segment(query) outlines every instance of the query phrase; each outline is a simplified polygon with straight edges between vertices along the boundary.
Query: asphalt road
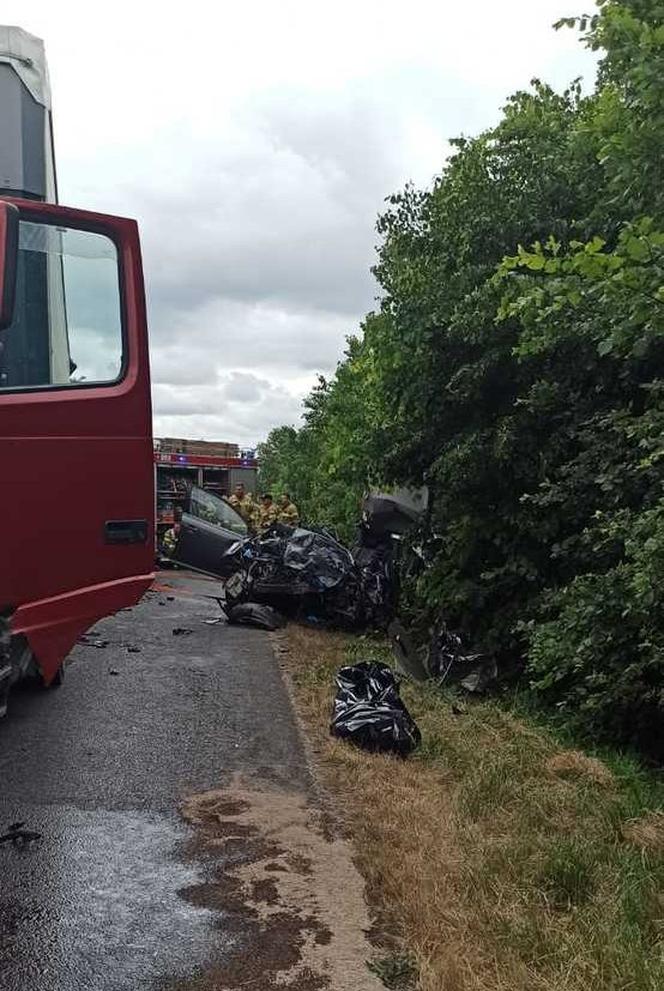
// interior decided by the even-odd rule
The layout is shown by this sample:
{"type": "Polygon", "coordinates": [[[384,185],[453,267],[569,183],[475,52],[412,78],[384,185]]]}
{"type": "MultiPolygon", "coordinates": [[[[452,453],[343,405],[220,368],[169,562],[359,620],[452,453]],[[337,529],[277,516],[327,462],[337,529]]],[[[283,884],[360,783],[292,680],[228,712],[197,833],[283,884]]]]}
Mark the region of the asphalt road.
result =
{"type": "Polygon", "coordinates": [[[219,962],[225,953],[251,952],[252,925],[226,924],[223,908],[182,893],[203,890],[213,868],[205,856],[192,856],[192,833],[177,811],[183,797],[223,787],[240,771],[244,779],[308,791],[309,779],[301,744],[268,636],[260,631],[204,622],[220,616],[213,583],[181,576],[174,587],[150,593],[138,607],[98,624],[91,637],[109,641],[105,648],[83,643],[74,650],[63,688],[14,692],[7,718],[0,723],[0,827],[19,819],[42,834],[42,839],[21,849],[9,844],[0,845],[0,987],[6,991],[134,991],[139,988],[187,987],[212,956],[219,962]],[[174,636],[177,626],[194,632],[174,636]]]}

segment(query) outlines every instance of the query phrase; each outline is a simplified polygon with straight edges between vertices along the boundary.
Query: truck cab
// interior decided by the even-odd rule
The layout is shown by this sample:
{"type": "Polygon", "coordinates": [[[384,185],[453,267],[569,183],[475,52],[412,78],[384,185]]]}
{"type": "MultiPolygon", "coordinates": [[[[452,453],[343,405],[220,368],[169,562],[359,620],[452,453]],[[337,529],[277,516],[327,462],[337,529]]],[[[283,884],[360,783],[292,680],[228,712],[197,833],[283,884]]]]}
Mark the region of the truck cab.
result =
{"type": "Polygon", "coordinates": [[[37,675],[46,686],[61,681],[65,657],[81,634],[100,618],[136,602],[151,583],[154,558],[154,490],[148,345],[142,266],[137,226],[133,220],[59,206],[51,118],[51,99],[43,42],[21,28],[0,26],[0,386],[0,715],[4,714],[10,685],[24,675],[37,675]]]}

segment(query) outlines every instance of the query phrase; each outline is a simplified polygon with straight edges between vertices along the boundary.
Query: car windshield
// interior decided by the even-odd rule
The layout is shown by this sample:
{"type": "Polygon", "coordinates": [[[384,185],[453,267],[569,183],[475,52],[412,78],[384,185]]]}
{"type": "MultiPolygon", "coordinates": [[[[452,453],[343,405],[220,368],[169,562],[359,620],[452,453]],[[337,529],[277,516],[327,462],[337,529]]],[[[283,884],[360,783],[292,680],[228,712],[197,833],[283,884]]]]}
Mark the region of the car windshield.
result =
{"type": "Polygon", "coordinates": [[[191,490],[189,513],[205,522],[222,527],[241,536],[247,536],[247,526],[238,513],[227,503],[215,495],[194,486],[191,490]]]}

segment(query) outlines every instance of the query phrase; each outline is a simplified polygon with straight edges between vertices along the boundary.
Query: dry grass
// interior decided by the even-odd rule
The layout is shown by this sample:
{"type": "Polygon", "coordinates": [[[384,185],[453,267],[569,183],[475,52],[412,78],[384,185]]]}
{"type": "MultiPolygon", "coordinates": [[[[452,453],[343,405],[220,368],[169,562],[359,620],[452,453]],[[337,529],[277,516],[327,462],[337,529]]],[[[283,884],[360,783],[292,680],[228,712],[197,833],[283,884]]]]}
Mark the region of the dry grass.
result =
{"type": "Polygon", "coordinates": [[[625,824],[622,829],[623,839],[645,851],[653,851],[664,855],[664,812],[649,812],[642,817],[633,819],[625,824]]]}
{"type": "Polygon", "coordinates": [[[594,757],[590,757],[577,750],[563,750],[552,755],[545,763],[546,770],[551,774],[557,777],[581,782],[585,779],[599,785],[609,787],[614,784],[614,777],[605,764],[594,757]]]}
{"type": "Polygon", "coordinates": [[[544,731],[534,728],[493,702],[467,702],[465,714],[454,715],[450,698],[431,686],[404,684],[403,695],[423,734],[422,750],[408,761],[366,754],[328,736],[334,671],[353,657],[380,656],[380,647],[341,635],[290,627],[288,660],[298,708],[306,724],[324,782],[331,791],[353,837],[377,926],[395,959],[411,953],[416,963],[421,991],[654,991],[664,987],[664,862],[659,845],[635,839],[661,834],[662,818],[647,813],[663,795],[659,787],[624,759],[611,770],[597,759],[559,748],[544,731]]]}

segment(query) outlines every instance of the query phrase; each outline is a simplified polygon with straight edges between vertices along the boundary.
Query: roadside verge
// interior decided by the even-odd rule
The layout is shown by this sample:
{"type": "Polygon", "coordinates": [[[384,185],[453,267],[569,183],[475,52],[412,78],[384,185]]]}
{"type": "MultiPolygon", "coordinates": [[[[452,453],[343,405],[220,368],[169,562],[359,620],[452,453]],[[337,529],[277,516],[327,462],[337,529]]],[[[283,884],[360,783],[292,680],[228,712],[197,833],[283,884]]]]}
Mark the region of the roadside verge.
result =
{"type": "Polygon", "coordinates": [[[280,662],[288,674],[297,711],[304,725],[320,778],[355,846],[357,864],[365,879],[377,942],[382,946],[382,961],[374,966],[388,988],[430,991],[654,991],[664,985],[664,786],[624,756],[601,759],[559,745],[548,732],[493,701],[459,700],[431,685],[403,684],[403,698],[423,733],[422,749],[408,760],[364,753],[328,736],[335,671],[344,663],[373,656],[386,661],[383,646],[360,638],[291,626],[281,638],[280,662]]]}

